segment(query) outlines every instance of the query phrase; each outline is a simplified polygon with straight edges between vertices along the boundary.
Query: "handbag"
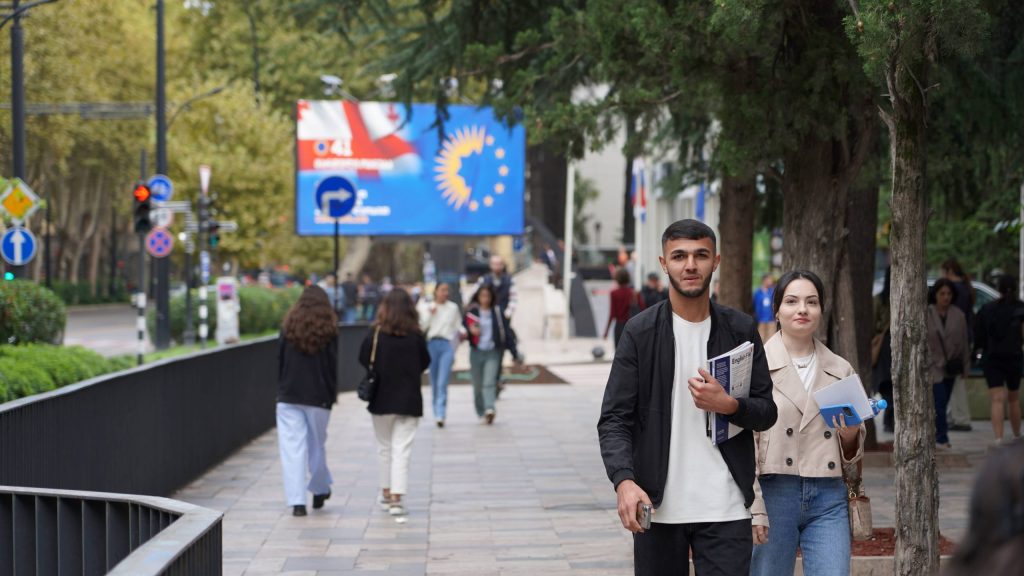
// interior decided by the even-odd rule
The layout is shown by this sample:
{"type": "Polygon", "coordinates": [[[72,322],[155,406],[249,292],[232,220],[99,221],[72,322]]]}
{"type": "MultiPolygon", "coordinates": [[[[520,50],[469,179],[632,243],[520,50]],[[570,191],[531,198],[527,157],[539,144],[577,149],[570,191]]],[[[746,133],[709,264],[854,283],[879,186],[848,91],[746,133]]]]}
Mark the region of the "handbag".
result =
{"type": "Polygon", "coordinates": [[[377,389],[379,377],[374,368],[375,359],[380,329],[378,326],[374,333],[369,365],[363,378],[359,383],[357,387],[357,394],[359,399],[368,402],[372,401],[377,389]]]}
{"type": "Polygon", "coordinates": [[[870,539],[873,534],[873,529],[870,498],[866,496],[862,483],[861,470],[861,462],[843,464],[843,479],[847,489],[849,523],[852,540],[862,541],[870,539]]]}

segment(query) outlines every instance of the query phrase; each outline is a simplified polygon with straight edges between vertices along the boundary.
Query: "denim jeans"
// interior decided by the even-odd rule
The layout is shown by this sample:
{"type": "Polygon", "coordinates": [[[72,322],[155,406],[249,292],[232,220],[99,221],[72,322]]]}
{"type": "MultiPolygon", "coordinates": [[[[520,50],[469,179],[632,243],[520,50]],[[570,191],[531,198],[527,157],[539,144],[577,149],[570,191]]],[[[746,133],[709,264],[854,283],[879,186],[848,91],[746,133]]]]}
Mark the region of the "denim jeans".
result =
{"type": "Polygon", "coordinates": [[[433,412],[435,419],[444,420],[446,416],[447,389],[455,352],[450,340],[435,338],[429,341],[427,345],[431,361],[429,368],[429,376],[432,394],[433,412]]]}
{"type": "Polygon", "coordinates": [[[306,505],[306,490],[318,496],[329,493],[332,478],[326,464],[325,445],[330,410],[323,408],[278,402],[276,406],[277,429],[279,440],[279,447],[287,506],[306,505]],[[307,468],[310,476],[307,484],[307,468]]]}
{"type": "Polygon", "coordinates": [[[935,419],[936,429],[936,443],[941,444],[945,444],[949,443],[948,433],[947,412],[947,408],[955,378],[946,378],[932,385],[934,403],[936,415],[935,419]]]}
{"type": "Polygon", "coordinates": [[[770,524],[767,543],[754,546],[750,574],[754,576],[769,576],[792,575],[794,571],[797,548],[801,548],[803,560],[803,573],[818,576],[848,576],[850,572],[851,543],[846,490],[842,477],[808,478],[790,475],[772,474],[760,476],[759,480],[770,524]]]}
{"type": "Polygon", "coordinates": [[[472,379],[475,406],[478,417],[483,417],[487,411],[494,410],[497,384],[503,351],[498,349],[488,350],[480,350],[473,347],[470,351],[470,368],[472,379]]]}

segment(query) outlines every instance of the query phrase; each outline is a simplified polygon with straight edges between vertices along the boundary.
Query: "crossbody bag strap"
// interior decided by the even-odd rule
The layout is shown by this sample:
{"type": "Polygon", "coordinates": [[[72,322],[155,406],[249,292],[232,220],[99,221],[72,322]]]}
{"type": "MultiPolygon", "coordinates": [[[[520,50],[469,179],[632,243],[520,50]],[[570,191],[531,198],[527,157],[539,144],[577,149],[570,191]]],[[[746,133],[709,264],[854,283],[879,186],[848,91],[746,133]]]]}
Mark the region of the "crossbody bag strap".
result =
{"type": "Polygon", "coordinates": [[[374,365],[380,329],[378,326],[375,330],[370,359],[370,369],[372,370],[374,365]]]}
{"type": "Polygon", "coordinates": [[[944,341],[944,330],[945,326],[942,322],[941,318],[938,313],[934,308],[930,308],[931,312],[935,315],[938,322],[938,334],[940,342],[940,347],[943,353],[943,361],[945,362],[949,360],[948,354],[945,348],[944,341]]]}

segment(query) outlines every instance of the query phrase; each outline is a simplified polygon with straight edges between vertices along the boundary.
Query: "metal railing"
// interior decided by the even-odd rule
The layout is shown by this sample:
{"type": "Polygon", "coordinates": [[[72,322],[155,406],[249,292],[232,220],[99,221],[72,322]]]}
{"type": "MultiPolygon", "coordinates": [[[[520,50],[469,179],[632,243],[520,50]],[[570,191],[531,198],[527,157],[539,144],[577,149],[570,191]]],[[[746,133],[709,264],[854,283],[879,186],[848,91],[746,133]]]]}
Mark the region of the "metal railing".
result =
{"type": "Polygon", "coordinates": [[[97,575],[109,574],[123,576],[178,575],[220,575],[222,571],[221,554],[222,550],[221,513],[169,499],[104,493],[37,489],[0,486],[0,576],[97,575]]]}
{"type": "Polygon", "coordinates": [[[0,405],[0,485],[167,496],[190,482],[275,424],[274,408],[277,372],[276,337],[267,338],[161,361],[0,405]]]}

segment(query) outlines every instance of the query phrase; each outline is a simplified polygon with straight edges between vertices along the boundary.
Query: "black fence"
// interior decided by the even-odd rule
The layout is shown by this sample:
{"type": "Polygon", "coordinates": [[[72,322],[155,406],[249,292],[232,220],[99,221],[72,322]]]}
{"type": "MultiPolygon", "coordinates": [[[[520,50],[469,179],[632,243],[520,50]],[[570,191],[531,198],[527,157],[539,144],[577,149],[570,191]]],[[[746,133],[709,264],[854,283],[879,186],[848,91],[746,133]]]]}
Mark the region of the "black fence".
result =
{"type": "Polygon", "coordinates": [[[351,324],[339,324],[339,355],[338,360],[339,384],[339,392],[348,392],[355,391],[358,383],[364,376],[365,370],[358,362],[358,354],[362,343],[369,330],[369,323],[362,322],[351,324]]]}
{"type": "Polygon", "coordinates": [[[276,392],[276,340],[272,337],[159,362],[0,405],[0,485],[164,496],[182,487],[274,425],[274,403],[276,392]]]}
{"type": "Polygon", "coordinates": [[[207,509],[163,498],[76,491],[27,489],[0,486],[0,576],[61,575],[89,576],[106,574],[139,576],[172,575],[214,576],[222,574],[222,514],[207,509]]]}

